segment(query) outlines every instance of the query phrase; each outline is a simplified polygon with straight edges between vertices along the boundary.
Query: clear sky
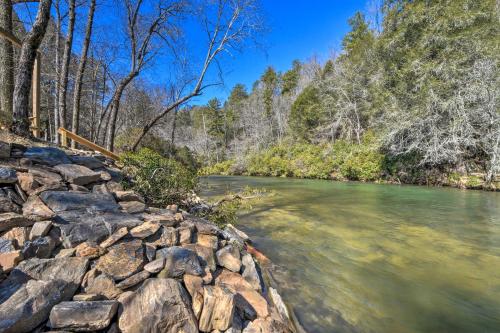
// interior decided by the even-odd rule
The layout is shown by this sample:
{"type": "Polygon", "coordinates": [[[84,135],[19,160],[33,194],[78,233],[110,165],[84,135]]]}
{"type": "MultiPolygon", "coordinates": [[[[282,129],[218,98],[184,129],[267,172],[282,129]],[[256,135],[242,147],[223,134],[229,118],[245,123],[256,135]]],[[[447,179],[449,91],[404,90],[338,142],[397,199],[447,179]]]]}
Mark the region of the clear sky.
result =
{"type": "Polygon", "coordinates": [[[268,65],[272,65],[277,71],[285,71],[289,69],[294,59],[305,60],[315,55],[321,60],[327,58],[333,50],[340,50],[342,37],[350,30],[347,21],[356,11],[367,11],[367,0],[311,0],[307,1],[289,0],[262,0],[265,18],[269,30],[264,36],[265,50],[255,48],[243,50],[244,52],[224,61],[225,87],[208,90],[199,100],[200,104],[214,97],[225,99],[233,86],[238,83],[244,83],[250,90],[253,83],[258,79],[268,65]]]}

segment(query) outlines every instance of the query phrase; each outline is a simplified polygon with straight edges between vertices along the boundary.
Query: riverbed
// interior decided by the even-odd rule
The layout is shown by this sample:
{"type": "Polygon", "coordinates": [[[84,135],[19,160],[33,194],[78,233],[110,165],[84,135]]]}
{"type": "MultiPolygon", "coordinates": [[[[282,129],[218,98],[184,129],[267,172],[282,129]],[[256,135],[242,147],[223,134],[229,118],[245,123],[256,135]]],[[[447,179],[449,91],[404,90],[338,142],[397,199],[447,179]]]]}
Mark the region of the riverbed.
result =
{"type": "Polygon", "coordinates": [[[292,305],[299,320],[309,333],[335,332],[418,333],[500,332],[500,193],[437,188],[274,178],[213,176],[202,179],[202,196],[209,198],[223,194],[226,190],[237,191],[247,186],[271,190],[274,194],[254,203],[251,210],[240,214],[238,227],[250,235],[256,247],[263,252],[277,265],[274,274],[280,284],[285,301],[292,305]]]}

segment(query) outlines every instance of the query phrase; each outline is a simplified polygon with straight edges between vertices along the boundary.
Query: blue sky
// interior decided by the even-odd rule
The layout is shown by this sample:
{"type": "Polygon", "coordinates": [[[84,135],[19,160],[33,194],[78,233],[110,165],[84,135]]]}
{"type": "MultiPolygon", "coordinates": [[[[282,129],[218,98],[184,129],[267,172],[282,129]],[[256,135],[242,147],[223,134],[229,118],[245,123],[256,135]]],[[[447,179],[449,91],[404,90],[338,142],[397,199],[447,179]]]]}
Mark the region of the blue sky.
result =
{"type": "Polygon", "coordinates": [[[342,37],[350,30],[347,21],[356,11],[366,11],[366,0],[312,0],[308,1],[284,0],[262,0],[268,31],[264,36],[265,51],[257,48],[246,49],[242,54],[236,54],[234,58],[224,60],[225,82],[225,87],[215,88],[205,92],[198,102],[202,103],[213,97],[224,99],[228,96],[230,90],[236,83],[244,83],[249,90],[253,83],[258,79],[268,65],[272,65],[277,71],[285,71],[289,69],[294,59],[305,60],[315,55],[321,60],[326,59],[333,50],[340,50],[342,37]]]}

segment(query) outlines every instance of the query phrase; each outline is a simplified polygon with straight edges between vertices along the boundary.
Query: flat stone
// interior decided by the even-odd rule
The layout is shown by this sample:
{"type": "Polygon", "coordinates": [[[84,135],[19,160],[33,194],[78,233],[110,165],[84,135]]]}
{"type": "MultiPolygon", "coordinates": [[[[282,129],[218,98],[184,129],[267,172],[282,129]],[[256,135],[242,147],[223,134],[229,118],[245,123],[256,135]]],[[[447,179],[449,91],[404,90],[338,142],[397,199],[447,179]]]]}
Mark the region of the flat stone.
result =
{"type": "Polygon", "coordinates": [[[120,228],[116,231],[104,241],[99,245],[103,248],[107,248],[111,246],[128,234],[128,229],[127,227],[124,227],[120,228]]]}
{"type": "Polygon", "coordinates": [[[71,299],[77,289],[88,266],[88,260],[80,258],[42,259],[33,258],[22,262],[13,269],[9,277],[0,284],[0,332],[30,332],[48,319],[50,311],[54,305],[71,299]]]}
{"type": "Polygon", "coordinates": [[[54,169],[50,167],[42,166],[33,166],[28,168],[28,171],[41,186],[48,185],[52,185],[57,184],[62,182],[62,178],[60,174],[54,169]]]}
{"type": "Polygon", "coordinates": [[[63,177],[67,182],[72,183],[78,185],[86,185],[100,180],[100,173],[95,172],[88,168],[80,165],[72,164],[61,164],[54,167],[63,177]]]}
{"type": "Polygon", "coordinates": [[[16,227],[25,227],[33,225],[35,222],[31,220],[30,220],[22,215],[15,213],[0,213],[0,232],[3,231],[9,230],[16,227]]]}
{"type": "Polygon", "coordinates": [[[234,294],[229,290],[223,286],[204,286],[203,307],[199,321],[199,330],[205,332],[210,332],[213,330],[225,331],[231,326],[234,313],[235,303],[234,294]]]}
{"type": "Polygon", "coordinates": [[[144,212],[146,208],[146,206],[143,202],[137,201],[123,201],[118,203],[122,209],[124,211],[131,214],[135,214],[144,212]]]}
{"type": "Polygon", "coordinates": [[[204,273],[201,267],[197,254],[193,251],[181,247],[173,246],[175,247],[164,248],[157,251],[156,256],[158,258],[166,258],[165,268],[160,272],[160,277],[179,277],[186,273],[189,274],[198,276],[204,273]]]}
{"type": "Polygon", "coordinates": [[[41,186],[41,185],[35,178],[32,173],[18,172],[17,171],[17,175],[18,181],[23,191],[28,192],[26,193],[30,194],[37,188],[41,186]]]}
{"type": "Polygon", "coordinates": [[[198,244],[187,244],[182,246],[195,252],[198,256],[202,267],[208,267],[213,273],[216,269],[216,262],[214,250],[210,247],[208,247],[202,246],[198,244]]]}
{"type": "Polygon", "coordinates": [[[133,191],[115,191],[114,194],[117,200],[120,201],[138,201],[143,203],[145,202],[143,197],[135,192],[133,191]]]}
{"type": "Polygon", "coordinates": [[[70,184],[70,190],[73,191],[79,192],[83,192],[87,193],[91,191],[90,190],[84,186],[80,185],[72,184],[70,184]]]}
{"type": "Polygon", "coordinates": [[[101,295],[93,294],[77,294],[73,296],[73,301],[96,301],[103,300],[103,298],[101,295]]]}
{"type": "Polygon", "coordinates": [[[23,256],[21,251],[19,250],[15,250],[13,251],[0,253],[0,265],[2,268],[4,272],[9,272],[15,267],[23,260],[23,256]]]}
{"type": "Polygon", "coordinates": [[[99,257],[106,253],[106,249],[103,248],[97,245],[95,242],[91,241],[86,241],[86,242],[79,244],[75,249],[76,253],[75,251],[77,257],[85,257],[89,259],[94,259],[99,257]]]}
{"type": "Polygon", "coordinates": [[[170,227],[165,227],[165,225],[162,229],[161,237],[153,242],[156,246],[163,247],[169,247],[174,246],[178,244],[179,235],[177,229],[170,227]]]}
{"type": "Polygon", "coordinates": [[[197,244],[201,245],[202,246],[211,248],[215,250],[219,249],[218,248],[218,237],[213,235],[199,234],[197,234],[197,244]]]}
{"type": "Polygon", "coordinates": [[[12,184],[16,182],[17,182],[17,178],[16,171],[12,169],[3,167],[0,167],[0,184],[12,184]]]}
{"type": "Polygon", "coordinates": [[[246,253],[242,257],[242,267],[243,265],[242,273],[242,277],[251,285],[254,290],[258,291],[262,291],[262,280],[259,273],[258,273],[256,265],[254,260],[250,254],[246,253]]]}
{"type": "Polygon", "coordinates": [[[59,213],[64,211],[81,210],[86,210],[90,212],[107,212],[118,211],[120,207],[116,202],[111,194],[82,193],[80,192],[46,191],[41,194],[40,197],[45,204],[54,212],[59,213]]]}
{"type": "Polygon", "coordinates": [[[46,236],[52,226],[52,221],[39,221],[41,222],[36,222],[31,229],[29,237],[30,240],[33,240],[37,238],[46,236]]]}
{"type": "Polygon", "coordinates": [[[144,270],[154,274],[159,273],[165,266],[166,259],[162,257],[163,258],[156,259],[150,262],[144,266],[144,270]]]}
{"type": "Polygon", "coordinates": [[[278,312],[281,317],[281,319],[286,321],[290,321],[290,316],[287,308],[281,297],[276,289],[275,289],[271,287],[269,289],[269,294],[273,303],[278,311],[278,312]]]}
{"type": "Polygon", "coordinates": [[[122,294],[122,290],[117,288],[115,283],[113,279],[108,275],[100,272],[95,268],[88,271],[83,280],[81,284],[83,291],[88,294],[94,294],[107,299],[114,299],[118,298],[122,294]]]}
{"type": "Polygon", "coordinates": [[[75,255],[76,249],[74,248],[71,248],[67,249],[61,249],[57,255],[56,254],[55,258],[64,258],[71,257],[75,255]]]}
{"type": "Polygon", "coordinates": [[[169,333],[198,333],[197,321],[191,309],[189,296],[180,283],[173,279],[156,279],[147,279],[136,292],[128,294],[127,297],[119,298],[123,309],[119,318],[119,328],[124,333],[156,332],[169,333]]]}
{"type": "Polygon", "coordinates": [[[158,231],[161,226],[159,223],[151,222],[144,222],[144,223],[130,230],[130,235],[133,237],[143,239],[150,236],[154,234],[158,231]]]}
{"type": "Polygon", "coordinates": [[[215,284],[218,285],[223,285],[233,292],[237,294],[236,301],[236,306],[244,317],[250,320],[257,318],[266,318],[269,314],[268,303],[262,295],[253,289],[253,288],[241,275],[224,269],[220,275],[216,277],[215,284]]]}
{"type": "Polygon", "coordinates": [[[111,193],[108,189],[107,185],[104,182],[103,184],[99,184],[93,185],[92,189],[92,193],[101,194],[111,194],[111,193]]]}
{"type": "Polygon", "coordinates": [[[74,164],[78,164],[79,165],[84,166],[90,169],[98,169],[104,167],[104,163],[101,162],[101,161],[94,157],[88,156],[74,155],[69,157],[74,164]]]}
{"type": "MultiPolygon", "coordinates": [[[[174,219],[174,215],[169,212],[168,214],[159,212],[161,213],[143,213],[142,216],[145,222],[146,221],[155,222],[159,223],[164,227],[174,227],[178,225],[178,221],[174,219]]],[[[153,209],[153,207],[149,207],[149,210],[153,209]]]]}
{"type": "Polygon", "coordinates": [[[122,289],[122,290],[130,288],[140,283],[150,277],[151,272],[144,270],[140,272],[139,272],[124,280],[117,284],[117,288],[122,289]]]}
{"type": "Polygon", "coordinates": [[[45,205],[43,201],[37,196],[30,196],[24,204],[22,209],[23,215],[33,220],[45,220],[52,219],[55,215],[55,213],[45,205]]]}
{"type": "Polygon", "coordinates": [[[30,231],[28,227],[15,227],[17,228],[13,228],[4,234],[2,236],[3,239],[8,239],[14,242],[14,244],[16,248],[21,248],[28,239],[29,241],[29,235],[30,231]]]}
{"type": "Polygon", "coordinates": [[[57,329],[68,329],[78,331],[83,331],[87,332],[101,330],[108,327],[118,308],[118,302],[114,301],[73,301],[71,302],[62,302],[54,306],[50,313],[50,327],[57,329]]]}
{"type": "Polygon", "coordinates": [[[65,152],[57,148],[51,147],[30,147],[24,152],[23,156],[37,163],[53,166],[60,164],[68,164],[72,163],[71,161],[65,152]]]}
{"type": "Polygon", "coordinates": [[[50,257],[55,247],[55,242],[49,235],[44,237],[38,238],[32,241],[27,241],[24,245],[22,251],[24,258],[34,258],[34,257],[38,258],[45,259],[50,257]]]}
{"type": "Polygon", "coordinates": [[[14,243],[15,242],[9,239],[6,239],[2,237],[1,239],[0,237],[0,253],[11,252],[16,250],[16,248],[14,243]]]}
{"type": "Polygon", "coordinates": [[[238,229],[231,224],[227,224],[223,232],[224,237],[229,240],[237,243],[241,246],[243,246],[246,242],[250,240],[248,236],[243,232],[238,229]]]}
{"type": "Polygon", "coordinates": [[[111,276],[115,281],[125,279],[140,271],[144,265],[145,262],[144,257],[144,249],[140,240],[131,240],[131,241],[120,243],[109,248],[109,252],[100,258],[97,262],[96,268],[101,271],[111,276]]]}
{"type": "Polygon", "coordinates": [[[235,245],[230,244],[216,252],[217,261],[219,265],[228,269],[234,272],[239,272],[241,268],[241,262],[239,249],[235,245]]]}
{"type": "Polygon", "coordinates": [[[222,232],[216,225],[209,221],[205,219],[192,216],[191,216],[183,223],[187,223],[194,226],[198,234],[209,235],[217,236],[221,234],[222,232]]]}

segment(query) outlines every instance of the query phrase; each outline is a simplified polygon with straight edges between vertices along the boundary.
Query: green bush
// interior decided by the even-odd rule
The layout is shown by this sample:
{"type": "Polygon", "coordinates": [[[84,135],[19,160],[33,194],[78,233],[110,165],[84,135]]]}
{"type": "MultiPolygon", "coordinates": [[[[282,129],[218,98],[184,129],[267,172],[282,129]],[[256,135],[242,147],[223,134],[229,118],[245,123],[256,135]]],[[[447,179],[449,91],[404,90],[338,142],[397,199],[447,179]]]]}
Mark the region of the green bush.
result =
{"type": "Polygon", "coordinates": [[[197,186],[197,176],[195,170],[186,167],[176,160],[167,158],[152,150],[147,148],[142,148],[138,153],[126,153],[122,155],[121,160],[123,164],[123,170],[130,180],[125,186],[143,195],[150,204],[158,206],[164,206],[168,204],[178,203],[188,195],[197,186]]]}

